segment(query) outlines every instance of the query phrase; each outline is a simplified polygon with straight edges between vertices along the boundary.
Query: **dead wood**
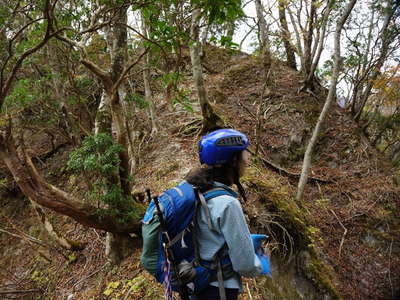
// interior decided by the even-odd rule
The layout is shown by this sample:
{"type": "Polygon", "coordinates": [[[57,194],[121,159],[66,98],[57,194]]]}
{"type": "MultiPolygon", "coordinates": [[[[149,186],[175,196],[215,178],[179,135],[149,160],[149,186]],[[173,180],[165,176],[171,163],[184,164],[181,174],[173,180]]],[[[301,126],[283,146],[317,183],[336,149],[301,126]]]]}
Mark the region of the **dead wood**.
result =
{"type": "Polygon", "coordinates": [[[33,293],[37,293],[42,291],[39,289],[30,289],[28,290],[10,290],[8,291],[4,290],[0,290],[0,294],[18,294],[33,293]]]}

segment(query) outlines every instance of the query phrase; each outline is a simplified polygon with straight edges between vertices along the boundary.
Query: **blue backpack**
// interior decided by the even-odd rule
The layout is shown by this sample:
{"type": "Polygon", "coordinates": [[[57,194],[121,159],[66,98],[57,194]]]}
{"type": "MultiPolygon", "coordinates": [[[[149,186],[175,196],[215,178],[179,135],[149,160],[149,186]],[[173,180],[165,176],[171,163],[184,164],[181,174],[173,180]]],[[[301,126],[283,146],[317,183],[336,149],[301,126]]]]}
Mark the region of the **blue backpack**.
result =
{"type": "Polygon", "coordinates": [[[167,190],[158,197],[158,201],[164,222],[163,226],[166,227],[164,233],[162,231],[162,225],[159,218],[156,205],[154,199],[150,202],[142,222],[143,249],[141,257],[141,264],[147,271],[155,277],[158,282],[163,283],[167,287],[175,291],[179,291],[180,285],[184,284],[194,295],[209,285],[210,280],[215,280],[217,276],[217,263],[224,270],[224,278],[231,276],[232,271],[225,271],[232,269],[230,260],[228,256],[220,256],[213,262],[204,261],[199,258],[196,236],[196,218],[197,212],[200,207],[205,207],[207,216],[209,216],[206,200],[222,195],[232,195],[230,192],[222,188],[213,189],[203,194],[197,192],[190,183],[184,181],[175,187],[167,190]],[[180,276],[174,276],[177,271],[180,276]]]}

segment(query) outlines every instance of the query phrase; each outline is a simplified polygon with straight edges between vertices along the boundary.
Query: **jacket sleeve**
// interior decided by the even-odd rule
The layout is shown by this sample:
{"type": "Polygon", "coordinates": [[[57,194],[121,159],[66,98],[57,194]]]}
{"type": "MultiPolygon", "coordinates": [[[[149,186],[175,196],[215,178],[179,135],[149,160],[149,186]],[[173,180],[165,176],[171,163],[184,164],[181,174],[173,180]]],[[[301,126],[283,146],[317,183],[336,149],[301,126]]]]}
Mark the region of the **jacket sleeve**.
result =
{"type": "Polygon", "coordinates": [[[240,202],[236,199],[232,197],[232,200],[225,203],[221,214],[218,221],[220,229],[228,246],[229,255],[232,262],[233,269],[241,275],[251,277],[257,276],[261,274],[262,268],[261,263],[257,256],[256,256],[250,234],[240,202]]]}

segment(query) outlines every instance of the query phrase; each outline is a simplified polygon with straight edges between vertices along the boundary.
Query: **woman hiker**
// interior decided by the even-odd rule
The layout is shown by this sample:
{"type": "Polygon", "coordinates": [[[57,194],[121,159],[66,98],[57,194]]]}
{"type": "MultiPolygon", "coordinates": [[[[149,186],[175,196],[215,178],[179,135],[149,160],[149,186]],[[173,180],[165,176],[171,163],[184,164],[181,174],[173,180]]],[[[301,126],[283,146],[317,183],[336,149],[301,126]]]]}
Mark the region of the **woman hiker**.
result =
{"type": "Polygon", "coordinates": [[[209,199],[207,203],[208,212],[203,208],[199,210],[195,224],[200,257],[202,261],[213,261],[218,256],[222,262],[228,259],[229,263],[222,267],[222,279],[211,281],[208,286],[197,295],[191,296],[192,300],[215,300],[220,299],[235,300],[242,289],[241,276],[253,277],[260,275],[271,275],[269,258],[262,254],[261,241],[267,237],[263,235],[250,235],[238,196],[230,187],[235,183],[241,196],[245,199],[244,190],[238,179],[243,176],[251,154],[246,150],[249,145],[248,138],[241,132],[231,129],[219,129],[201,138],[199,142],[199,152],[201,167],[190,172],[185,180],[198,188],[202,194],[214,189],[226,189],[230,195],[222,195],[209,199]]]}

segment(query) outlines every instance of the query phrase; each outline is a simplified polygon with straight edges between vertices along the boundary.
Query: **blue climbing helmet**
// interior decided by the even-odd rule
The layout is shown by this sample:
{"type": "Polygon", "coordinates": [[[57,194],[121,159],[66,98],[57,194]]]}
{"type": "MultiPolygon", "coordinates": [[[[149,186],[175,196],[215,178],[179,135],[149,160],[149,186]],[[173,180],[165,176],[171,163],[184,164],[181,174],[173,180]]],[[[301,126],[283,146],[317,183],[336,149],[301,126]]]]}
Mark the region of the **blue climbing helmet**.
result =
{"type": "Polygon", "coordinates": [[[210,165],[225,164],[231,162],[235,154],[244,150],[249,146],[249,142],[246,135],[238,131],[231,129],[219,129],[208,134],[202,137],[198,144],[199,146],[199,153],[200,163],[210,165]]]}

